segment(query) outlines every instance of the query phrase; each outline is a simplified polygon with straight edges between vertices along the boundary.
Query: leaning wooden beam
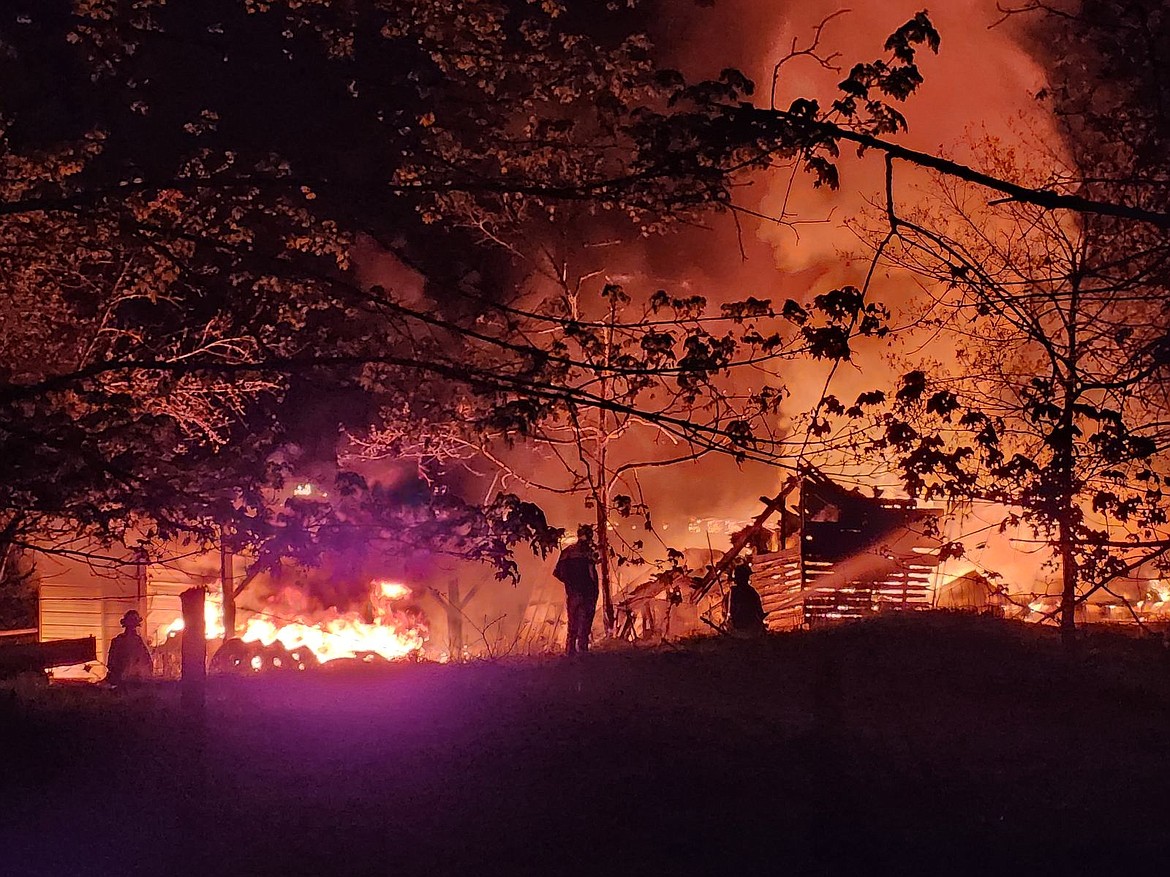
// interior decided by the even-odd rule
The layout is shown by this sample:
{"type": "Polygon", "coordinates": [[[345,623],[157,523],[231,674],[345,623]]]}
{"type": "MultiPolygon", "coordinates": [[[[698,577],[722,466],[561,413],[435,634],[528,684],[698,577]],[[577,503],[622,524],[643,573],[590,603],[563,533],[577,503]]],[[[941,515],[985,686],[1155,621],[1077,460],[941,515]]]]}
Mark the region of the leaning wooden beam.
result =
{"type": "Polygon", "coordinates": [[[761,496],[761,501],[765,503],[765,508],[748,527],[736,534],[729,549],[698,583],[692,595],[692,602],[697,602],[705,596],[719,578],[729,570],[738,556],[760,530],[770,517],[783,508],[783,504],[789,494],[800,484],[801,475],[797,474],[790,477],[778,495],[771,499],[761,496]]]}

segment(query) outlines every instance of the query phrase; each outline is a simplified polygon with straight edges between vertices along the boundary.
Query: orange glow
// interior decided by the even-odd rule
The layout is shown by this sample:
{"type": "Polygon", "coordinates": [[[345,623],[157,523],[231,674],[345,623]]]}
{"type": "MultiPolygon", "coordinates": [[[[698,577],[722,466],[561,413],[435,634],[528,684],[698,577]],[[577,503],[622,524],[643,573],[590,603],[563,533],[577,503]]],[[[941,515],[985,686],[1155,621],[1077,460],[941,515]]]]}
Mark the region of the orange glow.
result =
{"type": "MultiPolygon", "coordinates": [[[[207,639],[221,638],[224,632],[222,621],[222,597],[215,593],[208,593],[204,605],[205,635],[207,639]]],[[[165,630],[168,637],[184,629],[186,623],[181,615],[165,630]]]]}
{"type": "MultiPolygon", "coordinates": [[[[291,653],[299,669],[305,669],[297,650],[308,649],[321,663],[344,658],[400,660],[422,653],[428,633],[425,621],[418,613],[397,608],[392,604],[410,597],[412,592],[408,585],[390,581],[371,582],[368,616],[354,611],[342,612],[332,609],[315,612],[284,612],[275,606],[270,614],[253,614],[244,621],[240,638],[244,643],[257,642],[265,646],[278,642],[291,653]]],[[[205,607],[206,636],[209,640],[223,637],[222,598],[212,591],[207,596],[205,607]]],[[[167,629],[168,636],[184,628],[180,618],[167,629]]],[[[252,660],[253,669],[261,669],[259,657],[252,660]]]]}
{"type": "Polygon", "coordinates": [[[374,585],[382,599],[391,601],[404,599],[410,596],[411,592],[410,588],[404,584],[387,581],[375,582],[374,585]]]}

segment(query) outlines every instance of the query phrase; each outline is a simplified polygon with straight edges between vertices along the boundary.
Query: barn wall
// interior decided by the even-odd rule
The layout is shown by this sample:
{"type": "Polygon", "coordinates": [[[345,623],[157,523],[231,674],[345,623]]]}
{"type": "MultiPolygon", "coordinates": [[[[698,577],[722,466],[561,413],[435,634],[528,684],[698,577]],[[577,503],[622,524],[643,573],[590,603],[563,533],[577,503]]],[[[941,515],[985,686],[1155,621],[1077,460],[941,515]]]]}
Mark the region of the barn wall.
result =
{"type": "MultiPolygon", "coordinates": [[[[143,569],[135,563],[130,552],[123,552],[125,559],[122,563],[112,561],[99,568],[71,558],[48,556],[40,563],[41,583],[39,590],[39,639],[43,641],[95,636],[98,659],[102,666],[86,671],[82,666],[54,669],[54,677],[96,679],[104,678],[104,664],[112,639],[123,631],[119,620],[128,610],[137,609],[144,619],[142,634],[149,644],[157,644],[165,635],[165,631],[182,613],[178,594],[190,587],[217,584],[218,558],[212,554],[194,554],[175,562],[149,564],[143,569]]],[[[113,549],[102,549],[101,554],[116,557],[113,549]]]]}
{"type": "MultiPolygon", "coordinates": [[[[92,636],[96,639],[97,661],[104,663],[111,641],[121,630],[119,621],[123,614],[131,609],[143,611],[144,605],[137,574],[137,568],[127,555],[126,564],[107,568],[97,568],[72,558],[49,557],[40,563],[41,582],[38,601],[39,623],[39,640],[44,641],[92,636]]],[[[90,672],[79,667],[54,669],[54,676],[68,677],[100,678],[105,672],[97,668],[90,672]]]]}

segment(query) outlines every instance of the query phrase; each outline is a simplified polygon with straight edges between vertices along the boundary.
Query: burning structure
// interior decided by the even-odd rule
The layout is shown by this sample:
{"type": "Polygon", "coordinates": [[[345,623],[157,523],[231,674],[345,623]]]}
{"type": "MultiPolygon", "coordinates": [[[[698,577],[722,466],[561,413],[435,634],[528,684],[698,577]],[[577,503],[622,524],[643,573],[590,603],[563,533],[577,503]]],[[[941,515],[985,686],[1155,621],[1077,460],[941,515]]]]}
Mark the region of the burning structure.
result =
{"type": "MultiPolygon", "coordinates": [[[[408,608],[412,593],[407,585],[386,581],[371,582],[368,599],[360,610],[340,611],[334,608],[312,610],[299,591],[283,591],[263,610],[248,614],[234,638],[225,637],[222,601],[211,594],[205,604],[205,632],[209,640],[219,640],[223,643],[211,668],[227,672],[235,670],[292,669],[300,670],[339,659],[380,660],[398,660],[420,655],[427,639],[426,621],[416,609],[408,608]]],[[[160,645],[167,644],[182,633],[184,626],[181,616],[167,628],[160,645]]]]}
{"type": "Polygon", "coordinates": [[[323,606],[302,588],[268,586],[265,596],[256,607],[240,606],[234,637],[225,637],[222,585],[212,554],[194,554],[179,562],[151,562],[131,558],[110,570],[95,570],[91,565],[55,557],[41,582],[39,605],[39,637],[43,642],[93,637],[98,663],[89,662],[55,672],[66,678],[93,680],[102,678],[101,665],[124,612],[135,608],[144,620],[143,635],[154,651],[157,672],[176,672],[183,625],[179,594],[191,588],[206,588],[205,629],[210,655],[223,651],[211,669],[225,671],[304,670],[337,660],[390,661],[418,658],[430,637],[427,621],[413,590],[403,583],[380,580],[371,581],[366,599],[347,609],[323,606]]]}
{"type": "Polygon", "coordinates": [[[874,499],[846,489],[815,471],[805,474],[795,486],[792,506],[780,508],[780,528],[768,534],[777,549],[760,551],[752,556],[754,585],[763,598],[769,627],[783,629],[861,618],[879,612],[926,608],[932,605],[933,575],[941,560],[937,520],[942,510],[917,507],[912,501],[874,499]]]}
{"type": "MultiPolygon", "coordinates": [[[[1060,608],[1059,567],[1035,561],[1048,569],[1019,566],[1000,573],[964,557],[962,545],[948,537],[963,516],[948,520],[944,508],[921,506],[910,500],[867,496],[855,489],[846,489],[811,466],[787,482],[776,498],[761,497],[765,509],[732,537],[731,546],[718,561],[708,552],[705,574],[696,578],[678,570],[656,576],[631,590],[621,606],[643,619],[643,631],[673,635],[725,629],[727,614],[726,579],[737,562],[748,561],[753,569],[752,582],[762,599],[768,627],[775,631],[817,627],[881,613],[930,609],[984,613],[1037,623],[1054,622],[1060,608]]],[[[1155,564],[1143,564],[1078,603],[1077,622],[1163,626],[1170,614],[1170,589],[1155,564]]],[[[1001,533],[997,538],[1009,547],[996,553],[1001,561],[1043,556],[1014,548],[1015,537],[1001,533]]],[[[689,570],[702,569],[704,560],[687,556],[689,570]]]]}
{"type": "Polygon", "coordinates": [[[942,510],[917,507],[912,501],[874,499],[844,488],[811,468],[798,477],[791,478],[775,499],[762,498],[766,506],[754,521],[734,535],[730,548],[697,580],[675,574],[657,577],[634,589],[623,604],[631,611],[652,619],[674,615],[676,625],[698,632],[702,627],[722,629],[726,616],[726,590],[722,581],[738,560],[751,560],[754,587],[761,594],[770,630],[786,630],[860,618],[880,612],[928,608],[933,604],[934,574],[941,558],[938,520],[942,510]],[[689,602],[696,610],[681,608],[689,602]]]}
{"type": "MultiPolygon", "coordinates": [[[[991,613],[1033,621],[1052,621],[1059,598],[1034,574],[1007,581],[950,557],[943,510],[848,489],[811,467],[788,481],[751,523],[730,534],[730,547],[721,555],[709,549],[687,548],[677,568],[630,586],[618,600],[618,636],[651,640],[712,633],[726,626],[728,576],[736,562],[748,561],[772,631],[817,627],[884,613],[937,608],[991,613]]],[[[223,559],[212,552],[152,563],[129,554],[114,572],[62,557],[46,557],[40,591],[40,640],[47,641],[94,639],[98,661],[54,673],[70,678],[101,679],[100,665],[124,611],[136,608],[145,620],[143,633],[156,652],[156,668],[164,673],[176,670],[182,627],[179,594],[193,586],[207,589],[205,626],[213,672],[298,671],[339,660],[388,661],[561,651],[565,632],[563,591],[542,565],[525,571],[531,588],[516,594],[518,613],[505,624],[503,614],[477,632],[483,642],[463,639],[467,603],[483,590],[478,583],[459,591],[460,576],[449,569],[446,592],[379,578],[371,581],[365,597],[342,608],[326,606],[303,588],[266,581],[238,609],[237,636],[224,647],[223,559]],[[446,637],[432,638],[428,617],[446,617],[446,637]]],[[[1078,609],[1079,622],[1161,622],[1169,604],[1157,578],[1153,590],[1136,573],[1078,609]]],[[[231,582],[248,578],[234,569],[231,582]]]]}

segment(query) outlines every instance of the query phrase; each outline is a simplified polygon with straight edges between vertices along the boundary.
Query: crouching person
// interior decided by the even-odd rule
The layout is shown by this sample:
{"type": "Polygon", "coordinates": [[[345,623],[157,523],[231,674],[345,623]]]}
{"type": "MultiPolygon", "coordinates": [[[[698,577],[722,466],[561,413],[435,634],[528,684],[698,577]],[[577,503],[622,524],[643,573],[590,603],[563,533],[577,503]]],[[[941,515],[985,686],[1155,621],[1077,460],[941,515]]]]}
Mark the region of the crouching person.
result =
{"type": "Polygon", "coordinates": [[[153,667],[150,653],[138,630],[142,623],[141,615],[135,610],[130,610],[121,618],[120,623],[125,630],[113,639],[111,643],[106,664],[108,670],[106,681],[115,688],[129,682],[148,678],[152,675],[153,667]]]}

